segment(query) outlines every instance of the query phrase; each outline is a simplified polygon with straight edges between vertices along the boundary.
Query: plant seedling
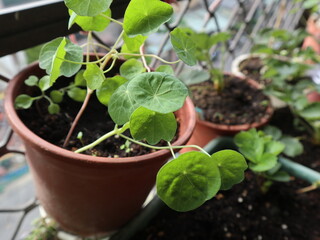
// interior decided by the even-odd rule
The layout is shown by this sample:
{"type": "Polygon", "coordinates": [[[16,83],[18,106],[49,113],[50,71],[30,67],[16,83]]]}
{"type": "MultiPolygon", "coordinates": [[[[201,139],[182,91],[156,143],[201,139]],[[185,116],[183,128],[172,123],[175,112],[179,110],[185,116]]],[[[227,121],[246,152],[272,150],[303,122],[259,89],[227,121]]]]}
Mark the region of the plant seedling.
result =
{"type": "MultiPolygon", "coordinates": [[[[92,148],[112,136],[118,136],[127,140],[151,149],[168,149],[172,152],[174,159],[162,167],[157,177],[157,188],[160,198],[171,207],[179,211],[188,211],[200,206],[203,202],[211,198],[221,189],[228,189],[243,179],[243,173],[247,166],[243,156],[235,151],[227,150],[210,155],[201,148],[197,146],[171,146],[170,142],[176,134],[177,124],[174,113],[184,105],[185,100],[189,93],[187,88],[173,73],[170,67],[159,67],[153,73],[145,58],[155,58],[166,64],[173,64],[182,61],[190,66],[196,64],[194,44],[190,36],[183,30],[176,28],[171,33],[171,43],[180,60],[173,62],[169,62],[156,55],[144,53],[144,45],[148,35],[155,32],[165,23],[169,21],[173,13],[173,9],[170,4],[157,0],[131,0],[125,12],[123,22],[113,19],[110,8],[112,0],[64,0],[70,14],[69,27],[77,23],[87,34],[87,42],[80,46],[63,37],[57,38],[44,45],[41,50],[39,60],[39,66],[46,71],[47,75],[38,80],[34,75],[26,80],[27,85],[40,88],[41,95],[35,97],[24,95],[17,96],[15,104],[17,108],[29,109],[33,103],[43,97],[49,101],[49,113],[59,114],[59,104],[66,92],[73,100],[83,102],[82,106],[74,120],[64,142],[66,148],[79,120],[87,107],[92,95],[96,94],[101,104],[105,105],[111,118],[114,122],[114,129],[103,135],[95,141],[74,151],[80,153],[92,148]],[[111,22],[118,24],[122,29],[114,44],[110,47],[94,42],[92,32],[105,30],[111,22]],[[62,76],[73,79],[68,87],[60,89],[54,88],[57,79],[62,76]],[[194,147],[202,152],[196,151],[185,153],[176,158],[172,150],[186,147],[194,147]],[[118,59],[129,59],[120,66],[119,75],[110,74],[111,70],[116,70],[115,66],[118,59]],[[97,47],[102,48],[108,52],[101,56],[95,52],[97,47]],[[154,146],[161,140],[168,142],[168,146],[154,146]],[[122,134],[129,129],[132,138],[122,134]],[[120,41],[124,43],[119,51],[120,41]]],[[[227,38],[224,34],[209,38],[209,43],[202,42],[207,48],[227,38]]],[[[201,35],[191,35],[203,41],[208,41],[201,35]]],[[[215,73],[210,64],[210,73],[215,73]]],[[[195,50],[200,51],[200,46],[195,50]]]]}

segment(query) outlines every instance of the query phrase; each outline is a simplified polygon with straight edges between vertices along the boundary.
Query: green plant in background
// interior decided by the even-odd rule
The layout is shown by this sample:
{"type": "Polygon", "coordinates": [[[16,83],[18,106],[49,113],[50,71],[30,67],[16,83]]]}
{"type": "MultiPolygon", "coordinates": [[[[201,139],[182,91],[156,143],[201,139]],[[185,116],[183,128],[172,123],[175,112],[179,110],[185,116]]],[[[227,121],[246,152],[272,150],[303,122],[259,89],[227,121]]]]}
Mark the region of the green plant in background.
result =
{"type": "MultiPolygon", "coordinates": [[[[169,149],[172,153],[174,159],[162,167],[157,176],[157,190],[160,198],[172,208],[179,211],[187,211],[196,208],[215,195],[220,189],[226,190],[243,180],[244,171],[247,165],[242,155],[232,150],[224,150],[211,155],[198,146],[191,146],[197,148],[200,152],[193,151],[175,157],[173,150],[190,146],[171,146],[170,142],[176,134],[177,122],[173,113],[182,107],[188,94],[188,89],[179,79],[174,76],[172,68],[167,65],[161,66],[152,72],[145,58],[155,58],[166,64],[173,64],[182,60],[189,65],[195,65],[198,59],[209,62],[209,54],[205,55],[206,59],[202,59],[198,52],[203,48],[208,49],[213,45],[227,40],[228,34],[213,35],[208,37],[203,34],[190,34],[184,30],[177,28],[171,32],[171,41],[173,48],[181,60],[174,62],[169,62],[156,55],[144,53],[144,45],[148,35],[155,32],[165,23],[169,21],[173,13],[173,9],[170,5],[159,0],[131,0],[125,12],[123,22],[111,18],[110,6],[113,0],[93,0],[89,1],[77,0],[64,0],[70,14],[69,27],[76,23],[87,33],[87,42],[80,46],[73,43],[64,36],[53,40],[42,47],[39,59],[40,67],[46,71],[47,75],[40,78],[31,76],[25,81],[27,85],[39,88],[41,94],[37,96],[19,95],[15,103],[17,108],[27,109],[40,99],[45,98],[48,102],[48,111],[52,114],[57,114],[61,111],[59,106],[66,94],[73,100],[83,102],[82,106],[73,122],[64,142],[64,147],[68,146],[69,140],[92,95],[96,94],[98,99],[106,108],[115,125],[113,130],[105,134],[90,144],[76,150],[77,154],[92,148],[106,139],[115,135],[148,148],[157,149],[169,149]],[[112,47],[107,47],[93,41],[92,31],[102,31],[107,28],[111,21],[123,28],[112,47]],[[57,79],[62,76],[75,78],[66,88],[54,88],[57,79]],[[120,67],[120,75],[108,75],[115,67],[117,59],[128,58],[120,67]],[[168,146],[159,147],[155,145],[161,140],[167,141],[168,146]],[[107,52],[103,55],[97,54],[96,47],[103,48],[107,52]],[[130,131],[132,138],[123,134],[126,130],[130,131]],[[202,43],[195,48],[194,41],[202,43]],[[121,41],[125,42],[119,51],[121,41]]],[[[216,73],[214,69],[210,64],[209,69],[211,74],[216,73]]],[[[125,144],[124,150],[130,150],[129,144],[125,144]]],[[[218,88],[222,87],[220,81],[218,88]]]]}
{"type": "Polygon", "coordinates": [[[39,218],[41,219],[37,219],[34,223],[34,228],[31,232],[25,239],[26,240],[56,240],[58,239],[57,234],[58,230],[57,225],[54,221],[46,219],[47,218],[39,218]]]}
{"type": "Polygon", "coordinates": [[[277,161],[280,154],[291,157],[294,157],[301,154],[303,151],[303,147],[299,140],[290,136],[282,134],[281,130],[275,127],[271,126],[267,126],[263,131],[261,130],[252,129],[238,133],[234,138],[235,143],[239,149],[240,153],[242,153],[249,162],[249,169],[257,174],[262,176],[270,180],[275,181],[290,181],[290,176],[286,172],[281,169],[281,164],[277,161]]]}

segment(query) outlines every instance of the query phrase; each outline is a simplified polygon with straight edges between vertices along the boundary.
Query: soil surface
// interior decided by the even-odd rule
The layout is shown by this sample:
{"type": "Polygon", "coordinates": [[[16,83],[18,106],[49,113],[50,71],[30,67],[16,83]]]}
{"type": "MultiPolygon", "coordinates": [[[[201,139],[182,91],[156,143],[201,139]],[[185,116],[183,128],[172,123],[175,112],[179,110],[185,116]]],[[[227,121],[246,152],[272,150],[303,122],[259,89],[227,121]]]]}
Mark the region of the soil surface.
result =
{"type": "Polygon", "coordinates": [[[249,58],[240,63],[239,68],[240,72],[244,73],[243,74],[249,78],[250,78],[263,85],[267,85],[271,80],[264,79],[261,74],[261,71],[264,66],[262,59],[258,57],[251,57],[253,58],[249,58]]]}
{"type": "MultiPolygon", "coordinates": [[[[133,240],[220,240],[228,239],[241,240],[320,240],[320,230],[319,226],[320,220],[320,206],[319,202],[320,196],[320,189],[301,194],[296,191],[309,185],[308,183],[295,179],[287,183],[274,183],[269,187],[263,180],[255,175],[251,172],[247,170],[245,179],[243,182],[235,186],[231,190],[219,192],[216,197],[208,201],[202,206],[196,210],[185,213],[179,213],[164,207],[157,217],[142,231],[136,234],[133,240]],[[263,192],[262,189],[269,189],[263,192]]],[[[312,146],[311,152],[305,151],[304,155],[297,159],[306,165],[314,167],[318,172],[320,169],[320,146],[312,146]]],[[[287,114],[288,109],[283,109],[276,113],[272,123],[279,126],[286,124],[287,120],[289,125],[293,117],[287,114]]],[[[306,141],[303,143],[307,149],[310,142],[306,141]]],[[[284,131],[288,133],[288,128],[284,131]]]]}
{"type": "Polygon", "coordinates": [[[263,93],[260,89],[254,88],[245,81],[236,77],[225,75],[226,85],[220,93],[213,89],[213,84],[210,80],[202,83],[190,86],[192,94],[192,99],[196,107],[202,109],[205,120],[215,123],[230,125],[237,125],[256,122],[259,122],[261,118],[265,117],[265,115],[269,102],[268,98],[263,93]]]}
{"type": "MultiPolygon", "coordinates": [[[[66,94],[63,101],[63,102],[59,104],[61,109],[59,114],[49,114],[47,110],[48,102],[47,100],[41,100],[32,106],[31,109],[18,111],[19,115],[26,126],[36,134],[47,141],[61,147],[63,146],[64,140],[75,117],[78,111],[81,107],[81,103],[73,101],[66,94]]],[[[114,129],[114,123],[109,116],[107,107],[98,102],[98,101],[94,93],[90,99],[89,104],[79,122],[70,140],[69,144],[66,148],[73,151],[82,147],[94,141],[105,134],[114,129]],[[81,139],[77,138],[77,136],[80,131],[83,135],[81,139]]],[[[152,149],[146,148],[134,143],[127,143],[126,140],[117,136],[112,136],[95,147],[82,153],[95,156],[108,157],[126,157],[137,156],[156,151],[152,149]]],[[[162,146],[168,146],[163,140],[157,145],[162,146]]],[[[130,136],[129,130],[123,134],[130,136]]],[[[173,141],[177,140],[178,131],[176,135],[173,141]]],[[[56,84],[61,87],[60,83],[56,84]]]]}

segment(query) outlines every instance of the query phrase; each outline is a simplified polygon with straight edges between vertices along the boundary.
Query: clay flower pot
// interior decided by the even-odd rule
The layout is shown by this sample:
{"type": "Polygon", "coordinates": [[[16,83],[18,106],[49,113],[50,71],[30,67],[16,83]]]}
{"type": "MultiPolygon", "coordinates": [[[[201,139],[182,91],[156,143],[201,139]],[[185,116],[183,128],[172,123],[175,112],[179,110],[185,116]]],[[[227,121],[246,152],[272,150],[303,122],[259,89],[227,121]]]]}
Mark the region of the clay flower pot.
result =
{"type": "MultiPolygon", "coordinates": [[[[197,117],[196,126],[193,134],[188,142],[188,145],[192,145],[195,144],[202,147],[206,145],[212,140],[220,136],[232,136],[242,131],[247,130],[251,128],[257,128],[261,127],[265,125],[270,121],[273,111],[271,104],[269,104],[264,117],[259,120],[261,121],[248,124],[232,125],[218,124],[207,121],[201,120],[200,117],[197,117]]],[[[255,81],[251,79],[242,80],[247,83],[256,88],[261,88],[261,86],[255,81]]],[[[183,152],[192,150],[190,149],[182,149],[183,152]]]]}
{"type": "MultiPolygon", "coordinates": [[[[122,226],[139,212],[147,196],[155,183],[156,175],[161,166],[170,158],[171,154],[168,150],[163,150],[141,156],[125,158],[116,158],[96,157],[72,152],[56,146],[42,139],[29,130],[21,120],[14,107],[14,101],[17,95],[22,93],[26,87],[23,83],[26,78],[31,75],[36,75],[40,76],[44,74],[43,70],[39,69],[38,64],[33,64],[21,72],[10,81],[5,95],[5,110],[8,119],[13,129],[21,138],[25,145],[27,158],[34,180],[38,199],[48,215],[58,222],[64,230],[84,236],[114,231],[122,226]]],[[[172,145],[183,145],[189,140],[194,128],[196,119],[193,105],[190,99],[187,99],[185,105],[175,114],[180,121],[179,137],[172,145]]]]}

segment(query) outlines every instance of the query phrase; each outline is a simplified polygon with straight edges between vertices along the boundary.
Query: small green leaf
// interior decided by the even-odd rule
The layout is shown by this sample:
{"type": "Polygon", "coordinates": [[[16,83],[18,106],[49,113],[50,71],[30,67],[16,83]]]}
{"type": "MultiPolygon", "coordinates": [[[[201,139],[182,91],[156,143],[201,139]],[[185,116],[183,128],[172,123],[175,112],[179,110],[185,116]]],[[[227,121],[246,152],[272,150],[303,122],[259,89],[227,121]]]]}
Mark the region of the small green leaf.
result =
{"type": "Polygon", "coordinates": [[[137,140],[141,140],[145,139],[149,144],[154,145],[158,143],[162,139],[168,142],[172,140],[176,133],[177,127],[177,123],[174,114],[172,113],[163,114],[152,111],[143,107],[139,107],[139,108],[135,110],[132,114],[130,118],[130,132],[133,137],[137,140]]]}
{"type": "Polygon", "coordinates": [[[171,208],[180,212],[192,210],[202,205],[206,201],[212,198],[217,193],[220,188],[221,180],[219,171],[215,161],[210,157],[203,153],[193,151],[195,152],[188,152],[181,155],[177,158],[169,162],[160,169],[157,175],[157,192],[160,198],[171,208]]]}
{"type": "Polygon", "coordinates": [[[210,36],[210,39],[211,47],[219,43],[222,43],[228,41],[231,37],[232,35],[230,33],[226,32],[220,32],[216,33],[210,36]]]}
{"type": "Polygon", "coordinates": [[[87,86],[92,90],[97,90],[95,89],[100,88],[105,78],[103,71],[95,64],[87,64],[86,69],[83,75],[83,76],[87,82],[87,86]]]}
{"type": "Polygon", "coordinates": [[[173,8],[168,4],[158,0],[131,0],[125,12],[123,24],[123,28],[125,32],[129,37],[141,34],[144,35],[156,32],[161,25],[170,20],[171,16],[173,13],[173,8]]]}
{"type": "Polygon", "coordinates": [[[32,75],[28,77],[29,78],[25,80],[25,83],[26,85],[31,87],[32,86],[37,86],[39,79],[37,76],[32,75]]]}
{"type": "Polygon", "coordinates": [[[131,93],[132,97],[137,103],[146,108],[160,113],[166,113],[173,112],[179,109],[183,106],[185,99],[188,94],[188,90],[186,86],[178,79],[171,75],[163,73],[157,72],[150,72],[148,73],[143,73],[137,76],[130,81],[128,85],[128,91],[131,93]]]}
{"type": "Polygon", "coordinates": [[[22,94],[18,96],[17,97],[15,100],[15,108],[19,109],[23,108],[21,109],[26,109],[30,108],[32,104],[34,99],[30,96],[25,94],[22,94]]]}
{"type": "Polygon", "coordinates": [[[75,81],[74,82],[75,86],[81,86],[86,87],[87,85],[86,81],[83,75],[85,70],[81,70],[76,74],[75,79],[75,81]]]}
{"type": "MultiPolygon", "coordinates": [[[[73,23],[75,23],[81,27],[84,31],[103,31],[109,25],[110,21],[109,19],[101,15],[93,16],[80,16],[71,10],[69,10],[70,19],[69,24],[69,29],[73,23]]],[[[106,16],[111,17],[111,11],[109,8],[108,10],[102,13],[102,14],[106,16]]]]}
{"type": "Polygon", "coordinates": [[[54,90],[50,92],[50,96],[51,100],[55,103],[61,103],[63,99],[63,94],[64,96],[63,92],[56,90],[54,90]]]}
{"type": "Polygon", "coordinates": [[[51,85],[51,81],[50,76],[46,75],[47,76],[43,76],[39,81],[39,88],[43,91],[45,91],[50,88],[52,84],[51,85]]]}
{"type": "Polygon", "coordinates": [[[271,137],[275,140],[279,140],[280,139],[282,135],[282,131],[279,128],[269,125],[267,126],[263,129],[263,130],[266,135],[268,135],[273,136],[271,137]]]}
{"type": "Polygon", "coordinates": [[[287,172],[283,171],[279,171],[271,175],[267,174],[266,176],[267,178],[272,180],[274,181],[285,182],[289,182],[290,180],[290,176],[287,172]]]}
{"type": "Polygon", "coordinates": [[[84,89],[83,89],[76,87],[74,87],[70,89],[67,92],[68,96],[75,101],[82,102],[83,102],[86,96],[86,92],[88,92],[84,89]]]}
{"type": "MultiPolygon", "coordinates": [[[[141,46],[145,41],[147,37],[146,36],[138,35],[134,37],[128,37],[125,33],[123,37],[124,43],[122,46],[121,51],[123,53],[132,53],[139,54],[140,52],[140,48],[141,46]]],[[[130,56],[125,56],[126,58],[130,58],[130,56]]]]}
{"type": "Polygon", "coordinates": [[[135,59],[131,59],[126,61],[120,66],[120,75],[124,77],[129,80],[130,80],[139,74],[145,72],[146,70],[144,67],[142,62],[135,59]]]}
{"type": "Polygon", "coordinates": [[[170,33],[171,41],[173,48],[178,56],[182,61],[188,65],[192,66],[196,64],[197,62],[196,55],[196,51],[195,44],[189,36],[182,30],[178,28],[176,28],[170,33]]]}
{"type": "Polygon", "coordinates": [[[210,79],[210,73],[209,75],[208,71],[200,70],[184,70],[179,76],[179,77],[186,85],[190,85],[200,83],[206,81],[210,79]]]}
{"type": "Polygon", "coordinates": [[[320,102],[315,102],[313,103],[312,103],[304,109],[301,111],[299,111],[299,115],[306,119],[311,120],[316,120],[320,119],[320,102]]]}
{"type": "Polygon", "coordinates": [[[174,75],[174,71],[172,67],[168,65],[161,65],[157,67],[155,71],[157,72],[161,72],[166,73],[172,75],[174,75]]]}
{"type": "Polygon", "coordinates": [[[258,172],[262,172],[267,171],[273,168],[277,163],[277,157],[274,155],[270,153],[264,153],[260,159],[258,163],[249,163],[249,168],[253,171],[258,172]]]}
{"type": "Polygon", "coordinates": [[[304,149],[302,144],[301,143],[298,139],[290,136],[283,136],[280,140],[285,146],[285,148],[283,152],[286,155],[290,157],[295,157],[303,153],[304,149]]]}
{"type": "Polygon", "coordinates": [[[48,112],[51,114],[56,114],[60,112],[60,106],[58,104],[52,103],[48,106],[48,112]]]}
{"type": "Polygon", "coordinates": [[[282,143],[278,141],[272,141],[265,143],[265,152],[270,153],[277,156],[278,155],[285,149],[285,145],[282,143]]]}
{"type": "Polygon", "coordinates": [[[96,90],[96,94],[98,98],[99,101],[103,104],[107,106],[113,93],[122,85],[127,82],[127,79],[121,76],[118,75],[111,78],[106,78],[104,82],[102,83],[101,87],[96,90]]]}
{"type": "Polygon", "coordinates": [[[128,82],[120,86],[112,95],[108,104],[108,111],[110,116],[115,123],[119,125],[122,125],[129,121],[131,115],[134,111],[139,106],[132,97],[129,90],[128,89],[128,82]]]}
{"type": "Polygon", "coordinates": [[[212,158],[217,162],[221,177],[221,190],[226,190],[230,189],[233,185],[241,182],[244,178],[244,170],[248,168],[245,158],[239,153],[235,151],[231,150],[223,150],[212,154],[212,158]]]}
{"type": "Polygon", "coordinates": [[[66,46],[66,42],[67,43],[65,38],[63,38],[60,43],[55,53],[54,54],[52,59],[53,59],[51,67],[49,71],[50,73],[50,84],[53,84],[56,80],[58,77],[62,75],[60,71],[60,69],[63,63],[63,60],[65,56],[66,52],[64,48],[66,46]]]}
{"type": "Polygon", "coordinates": [[[106,11],[110,6],[112,2],[112,0],[64,0],[66,6],[70,9],[74,11],[77,15],[84,16],[95,16],[106,11]]]}

